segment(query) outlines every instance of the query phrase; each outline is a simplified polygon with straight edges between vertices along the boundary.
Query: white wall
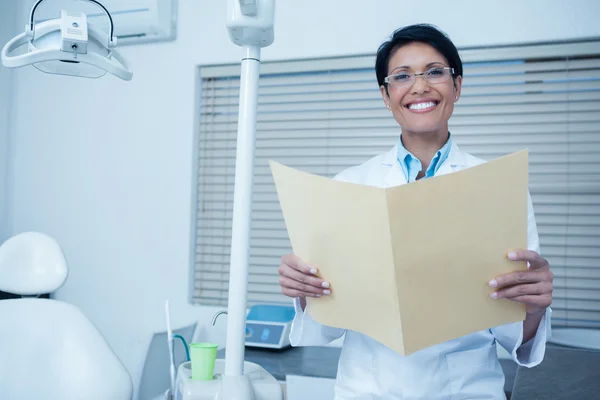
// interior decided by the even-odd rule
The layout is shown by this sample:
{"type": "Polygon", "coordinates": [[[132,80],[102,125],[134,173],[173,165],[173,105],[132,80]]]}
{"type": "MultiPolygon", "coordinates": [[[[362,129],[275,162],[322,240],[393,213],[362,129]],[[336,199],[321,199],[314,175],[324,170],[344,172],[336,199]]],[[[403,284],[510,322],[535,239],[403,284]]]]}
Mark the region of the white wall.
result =
{"type": "MultiPolygon", "coordinates": [[[[188,305],[188,280],[190,264],[191,195],[193,188],[192,160],[195,113],[195,71],[198,64],[237,63],[242,52],[229,42],[225,26],[226,1],[180,0],[179,36],[176,42],[122,48],[135,69],[134,80],[128,83],[109,77],[99,80],[81,80],[43,74],[31,68],[18,70],[15,75],[12,183],[12,233],[36,229],[54,236],[63,246],[69,262],[70,277],[56,297],[77,304],[99,328],[137,381],[151,333],[164,329],[163,301],[170,298],[175,326],[197,320],[206,327],[201,339],[224,343],[225,317],[213,329],[208,325],[215,308],[188,305]]],[[[451,1],[409,2],[394,0],[365,1],[279,0],[276,9],[276,43],[263,51],[263,60],[269,60],[370,53],[396,28],[414,22],[432,22],[447,31],[459,47],[600,36],[600,1],[546,0],[484,2],[460,0],[451,1]]],[[[19,26],[24,25],[29,8],[23,8],[19,26]]]]}
{"type": "MultiPolygon", "coordinates": [[[[7,196],[7,177],[10,118],[12,114],[11,110],[13,78],[13,70],[0,66],[0,242],[4,241],[7,237],[9,230],[7,196]]],[[[16,24],[19,7],[18,6],[18,0],[5,0],[0,5],[0,49],[13,37],[17,34],[16,24]]]]}

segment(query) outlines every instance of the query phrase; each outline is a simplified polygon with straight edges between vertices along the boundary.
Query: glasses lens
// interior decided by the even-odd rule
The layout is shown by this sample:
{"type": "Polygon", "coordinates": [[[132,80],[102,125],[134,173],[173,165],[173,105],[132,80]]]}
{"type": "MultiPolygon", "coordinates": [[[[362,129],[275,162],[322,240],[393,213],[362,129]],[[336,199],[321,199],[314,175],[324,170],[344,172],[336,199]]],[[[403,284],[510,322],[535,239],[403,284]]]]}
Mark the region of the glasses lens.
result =
{"type": "Polygon", "coordinates": [[[413,77],[409,74],[405,73],[402,73],[398,74],[392,75],[388,77],[388,82],[393,86],[402,86],[407,84],[411,82],[412,78],[413,77]]]}
{"type": "Polygon", "coordinates": [[[438,68],[434,68],[434,69],[429,70],[425,73],[427,81],[431,83],[437,83],[442,82],[446,80],[450,77],[450,71],[447,69],[438,68]]]}

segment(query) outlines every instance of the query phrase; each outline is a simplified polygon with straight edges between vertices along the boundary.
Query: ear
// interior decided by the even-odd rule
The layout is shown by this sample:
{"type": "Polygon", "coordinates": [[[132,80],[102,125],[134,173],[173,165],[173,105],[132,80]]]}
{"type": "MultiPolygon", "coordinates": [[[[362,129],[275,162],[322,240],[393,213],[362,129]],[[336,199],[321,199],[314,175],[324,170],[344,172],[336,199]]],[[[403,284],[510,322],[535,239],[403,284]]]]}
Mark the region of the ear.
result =
{"type": "Polygon", "coordinates": [[[388,110],[391,106],[391,101],[385,85],[381,85],[380,87],[380,91],[384,102],[387,109],[388,107],[388,110]]]}
{"type": "Polygon", "coordinates": [[[462,76],[458,75],[454,80],[454,84],[455,98],[456,101],[460,98],[462,85],[462,76]]]}

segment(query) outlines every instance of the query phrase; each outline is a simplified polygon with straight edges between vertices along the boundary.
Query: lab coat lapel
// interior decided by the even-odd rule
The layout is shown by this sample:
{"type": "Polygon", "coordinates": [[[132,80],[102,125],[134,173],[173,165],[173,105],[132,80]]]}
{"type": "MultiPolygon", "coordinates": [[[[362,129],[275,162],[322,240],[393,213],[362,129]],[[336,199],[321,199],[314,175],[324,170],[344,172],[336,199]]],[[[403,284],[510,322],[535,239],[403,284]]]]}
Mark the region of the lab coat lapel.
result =
{"type": "Polygon", "coordinates": [[[450,153],[448,155],[447,159],[444,161],[435,175],[436,176],[445,175],[464,168],[466,165],[466,160],[465,155],[453,141],[451,147],[450,153]]]}
{"type": "Polygon", "coordinates": [[[402,185],[407,183],[407,181],[403,171],[402,170],[397,159],[397,144],[391,150],[386,153],[383,159],[381,166],[382,171],[383,175],[383,187],[390,187],[402,185]]]}

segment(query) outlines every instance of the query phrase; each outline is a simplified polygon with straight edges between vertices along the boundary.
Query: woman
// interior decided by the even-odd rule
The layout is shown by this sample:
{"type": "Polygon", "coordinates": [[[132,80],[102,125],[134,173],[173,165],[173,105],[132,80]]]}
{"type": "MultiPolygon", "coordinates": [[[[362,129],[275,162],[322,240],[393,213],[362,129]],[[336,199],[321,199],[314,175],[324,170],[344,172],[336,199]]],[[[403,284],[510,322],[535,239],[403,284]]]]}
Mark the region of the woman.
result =
{"type": "MultiPolygon", "coordinates": [[[[519,365],[533,367],[542,361],[546,341],[549,337],[553,279],[547,261],[539,255],[539,242],[532,206],[529,200],[528,231],[528,248],[508,254],[509,260],[529,262],[529,270],[503,275],[489,282],[493,298],[507,299],[525,304],[527,312],[525,321],[482,331],[427,348],[407,356],[402,356],[378,342],[360,333],[321,325],[310,318],[310,310],[305,311],[306,297],[328,296],[336,287],[317,276],[317,269],[293,255],[283,256],[279,270],[282,293],[294,299],[296,314],[290,337],[293,346],[325,345],[345,334],[336,383],[336,399],[504,399],[504,375],[497,358],[495,342],[504,347],[519,365]]],[[[336,178],[343,181],[382,187],[394,186],[445,173],[450,173],[485,162],[462,152],[454,142],[448,130],[448,122],[461,93],[462,65],[457,49],[446,35],[430,25],[414,25],[398,30],[377,50],[376,73],[384,103],[400,126],[401,132],[397,145],[390,151],[340,173],[336,178]]]]}

